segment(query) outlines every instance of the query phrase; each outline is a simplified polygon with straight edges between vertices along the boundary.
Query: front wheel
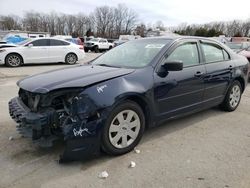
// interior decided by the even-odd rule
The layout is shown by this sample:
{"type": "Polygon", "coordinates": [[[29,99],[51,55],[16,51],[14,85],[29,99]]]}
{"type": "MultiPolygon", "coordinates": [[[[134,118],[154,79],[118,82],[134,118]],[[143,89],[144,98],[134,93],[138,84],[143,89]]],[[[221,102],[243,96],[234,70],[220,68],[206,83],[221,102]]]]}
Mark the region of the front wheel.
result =
{"type": "Polygon", "coordinates": [[[143,112],[141,108],[135,103],[131,101],[125,101],[115,107],[111,112],[105,124],[102,136],[102,147],[104,151],[110,154],[115,155],[119,155],[124,154],[132,150],[139,142],[143,134],[145,126],[145,117],[143,112]]]}
{"type": "Polygon", "coordinates": [[[220,105],[223,110],[227,111],[231,112],[229,111],[234,111],[238,106],[240,102],[242,93],[242,87],[239,81],[235,80],[232,84],[228,90],[224,100],[222,104],[220,105]]]}
{"type": "Polygon", "coordinates": [[[6,66],[13,67],[17,67],[21,65],[22,63],[22,59],[20,55],[16,54],[10,54],[6,56],[5,62],[6,66]]]}
{"type": "Polygon", "coordinates": [[[76,63],[77,61],[77,56],[75,54],[71,53],[69,54],[67,54],[65,58],[65,63],[70,64],[71,64],[71,65],[76,63]]]}
{"type": "Polygon", "coordinates": [[[99,50],[98,46],[95,46],[94,49],[95,53],[98,53],[99,51],[99,50]]]}

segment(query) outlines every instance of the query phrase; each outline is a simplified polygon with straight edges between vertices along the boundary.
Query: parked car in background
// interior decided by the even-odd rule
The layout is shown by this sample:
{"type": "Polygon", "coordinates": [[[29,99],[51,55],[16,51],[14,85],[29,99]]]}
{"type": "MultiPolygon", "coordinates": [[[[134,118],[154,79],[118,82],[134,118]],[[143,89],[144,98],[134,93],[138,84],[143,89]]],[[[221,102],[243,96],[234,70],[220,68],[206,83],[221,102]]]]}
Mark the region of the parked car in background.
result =
{"type": "Polygon", "coordinates": [[[250,47],[250,42],[230,42],[226,43],[227,46],[237,53],[241,51],[242,50],[246,49],[246,48],[250,47]]]}
{"type": "Polygon", "coordinates": [[[113,44],[108,42],[108,40],[103,38],[94,38],[86,42],[85,43],[84,48],[85,52],[92,51],[98,52],[111,49],[112,47],[113,49],[113,44]]]}
{"type": "Polygon", "coordinates": [[[247,85],[248,61],[242,56],[237,54],[219,42],[205,38],[191,37],[183,37],[172,37],[146,38],[128,42],[109,51],[92,61],[91,65],[77,66],[58,70],[32,76],[21,80],[17,83],[20,89],[19,96],[12,99],[9,103],[10,116],[18,123],[18,130],[22,134],[31,138],[39,145],[45,147],[51,147],[54,141],[60,139],[66,142],[65,150],[60,161],[82,159],[87,156],[99,153],[101,150],[113,155],[120,155],[129,152],[139,143],[146,128],[158,125],[167,120],[200,111],[218,105],[225,111],[234,111],[240,103],[241,96],[247,85]]]}
{"type": "Polygon", "coordinates": [[[64,39],[67,41],[73,43],[77,45],[81,48],[84,49],[84,44],[80,38],[70,38],[68,39],[64,39]]]}
{"type": "Polygon", "coordinates": [[[249,47],[245,49],[243,49],[243,50],[239,52],[239,54],[245,56],[248,60],[250,64],[250,47],[249,47]]]}
{"type": "Polygon", "coordinates": [[[23,64],[34,63],[45,63],[60,62],[64,62],[68,64],[74,64],[78,61],[83,59],[85,55],[84,50],[79,48],[80,47],[76,45],[64,40],[52,38],[37,38],[35,39],[29,39],[22,42],[17,46],[13,48],[4,48],[0,49],[0,64],[4,64],[11,67],[17,67],[23,64]]]}
{"type": "Polygon", "coordinates": [[[140,36],[136,35],[137,36],[133,35],[120,35],[118,40],[114,41],[114,47],[115,47],[131,40],[133,40],[141,38],[140,36]]]}

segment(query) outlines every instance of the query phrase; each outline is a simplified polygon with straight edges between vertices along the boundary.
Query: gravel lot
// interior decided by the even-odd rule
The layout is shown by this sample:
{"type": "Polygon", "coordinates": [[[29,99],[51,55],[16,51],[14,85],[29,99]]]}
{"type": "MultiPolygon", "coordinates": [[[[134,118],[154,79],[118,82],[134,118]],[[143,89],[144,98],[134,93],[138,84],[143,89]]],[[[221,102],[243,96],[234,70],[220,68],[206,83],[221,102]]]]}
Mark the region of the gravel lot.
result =
{"type": "MultiPolygon", "coordinates": [[[[25,76],[45,71],[70,66],[61,64],[54,64],[52,65],[32,65],[15,68],[7,68],[0,65],[0,181],[0,187],[12,188],[13,187],[34,188],[38,187],[47,188],[109,187],[151,187],[210,188],[226,188],[224,187],[246,188],[250,188],[250,118],[249,114],[250,106],[250,86],[247,87],[239,107],[235,112],[229,113],[223,112],[216,108],[204,111],[200,113],[176,120],[170,121],[159,127],[147,130],[138,148],[141,152],[139,154],[132,152],[122,156],[116,157],[104,155],[92,160],[81,162],[76,162],[60,165],[56,162],[62,149],[61,144],[49,150],[43,150],[33,145],[31,141],[18,135],[15,129],[15,122],[9,118],[7,103],[10,99],[17,95],[18,89],[16,85],[16,81],[25,76]],[[105,180],[98,178],[98,174],[105,170],[109,173],[109,177],[105,180]],[[136,168],[131,168],[128,167],[131,161],[136,162],[136,168]],[[13,136],[13,140],[8,139],[13,136]]],[[[91,59],[97,56],[97,54],[88,53],[86,61],[91,59]]]]}

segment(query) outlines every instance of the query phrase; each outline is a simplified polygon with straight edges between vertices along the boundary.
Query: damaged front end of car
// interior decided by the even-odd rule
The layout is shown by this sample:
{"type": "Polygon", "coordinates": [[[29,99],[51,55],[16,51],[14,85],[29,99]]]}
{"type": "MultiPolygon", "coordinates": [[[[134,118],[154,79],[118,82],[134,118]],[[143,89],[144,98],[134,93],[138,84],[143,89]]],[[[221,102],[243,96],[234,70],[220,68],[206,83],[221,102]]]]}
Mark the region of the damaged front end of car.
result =
{"type": "Polygon", "coordinates": [[[64,89],[42,93],[31,92],[23,89],[19,89],[19,96],[10,100],[9,105],[9,112],[11,117],[18,123],[17,128],[18,132],[25,137],[32,138],[33,142],[42,147],[52,147],[55,140],[63,140],[67,143],[64,151],[60,158],[59,162],[63,162],[73,160],[85,159],[98,154],[100,150],[100,133],[101,125],[104,121],[100,112],[98,112],[98,108],[88,95],[84,94],[84,88],[72,88],[70,89],[64,89]]]}

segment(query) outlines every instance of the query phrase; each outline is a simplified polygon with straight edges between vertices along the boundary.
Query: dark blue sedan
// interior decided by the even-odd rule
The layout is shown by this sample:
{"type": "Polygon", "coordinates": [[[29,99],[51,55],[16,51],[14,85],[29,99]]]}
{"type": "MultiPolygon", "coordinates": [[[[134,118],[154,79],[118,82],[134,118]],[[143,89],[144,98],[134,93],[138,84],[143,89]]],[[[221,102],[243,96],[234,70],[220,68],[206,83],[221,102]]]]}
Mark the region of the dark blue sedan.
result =
{"type": "Polygon", "coordinates": [[[119,155],[129,152],[139,143],[145,128],[155,126],[167,120],[196,112],[219,105],[225,111],[233,111],[238,107],[241,97],[247,84],[248,64],[247,59],[234,53],[227,47],[222,44],[210,39],[189,37],[180,37],[176,38],[149,38],[130,41],[109,51],[86,65],[82,65],[39,74],[21,80],[17,83],[20,88],[18,96],[9,102],[10,115],[18,124],[17,129],[24,136],[31,137],[34,142],[44,147],[51,147],[55,140],[60,139],[67,143],[65,150],[60,161],[82,159],[97,154],[101,150],[113,155],[119,155]]]}

